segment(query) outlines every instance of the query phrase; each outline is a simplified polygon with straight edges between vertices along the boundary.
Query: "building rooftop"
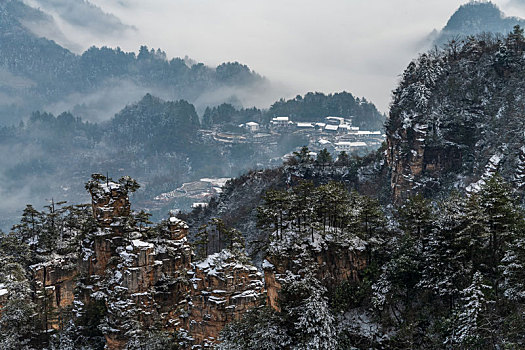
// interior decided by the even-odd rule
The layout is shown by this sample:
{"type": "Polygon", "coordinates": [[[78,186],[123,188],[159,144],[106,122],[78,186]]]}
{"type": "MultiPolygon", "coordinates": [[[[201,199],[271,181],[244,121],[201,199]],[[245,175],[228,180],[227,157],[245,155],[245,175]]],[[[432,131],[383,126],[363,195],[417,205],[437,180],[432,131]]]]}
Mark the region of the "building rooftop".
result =
{"type": "Polygon", "coordinates": [[[344,141],[340,142],[336,142],[335,145],[336,147],[340,146],[355,147],[366,147],[367,145],[366,143],[361,141],[353,142],[347,142],[344,141]]]}
{"type": "Polygon", "coordinates": [[[381,132],[379,131],[370,131],[360,130],[356,133],[359,135],[381,135],[381,132]]]}
{"type": "Polygon", "coordinates": [[[339,125],[326,125],[325,128],[325,130],[330,131],[337,131],[339,127],[339,125]]]}
{"type": "Polygon", "coordinates": [[[314,128],[314,125],[312,123],[302,122],[298,122],[297,125],[297,127],[306,128],[314,128]]]}

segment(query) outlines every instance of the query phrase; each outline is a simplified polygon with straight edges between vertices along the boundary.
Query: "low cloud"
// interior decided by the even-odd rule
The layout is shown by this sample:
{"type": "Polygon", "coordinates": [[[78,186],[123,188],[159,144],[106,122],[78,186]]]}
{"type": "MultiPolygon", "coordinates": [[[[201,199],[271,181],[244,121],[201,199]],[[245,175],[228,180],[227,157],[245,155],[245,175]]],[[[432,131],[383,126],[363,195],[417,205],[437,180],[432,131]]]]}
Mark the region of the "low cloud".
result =
{"type": "Polygon", "coordinates": [[[189,56],[212,66],[227,61],[240,61],[275,82],[279,82],[290,86],[289,95],[281,97],[290,97],[310,91],[332,92],[345,90],[373,101],[385,112],[388,108],[391,92],[404,68],[418,54],[419,44],[435,28],[441,29],[455,10],[466,1],[448,0],[395,0],[361,1],[328,0],[322,2],[310,0],[295,0],[287,1],[269,0],[261,2],[233,0],[214,1],[210,0],[195,1],[191,0],[154,0],[146,2],[137,0],[91,0],[99,6],[138,28],[137,36],[121,44],[129,49],[136,48],[139,42],[166,50],[169,56],[189,56]]]}
{"type": "MultiPolygon", "coordinates": [[[[380,110],[386,112],[394,89],[403,70],[425,47],[429,34],[435,29],[441,29],[458,7],[469,1],[447,0],[393,0],[359,1],[329,0],[322,2],[311,0],[292,0],[284,2],[276,0],[257,1],[225,0],[220,1],[204,0],[199,1],[189,0],[89,0],[74,0],[66,2],[55,0],[24,0],[47,5],[71,20],[61,23],[62,30],[84,48],[94,45],[119,46],[128,51],[135,51],[142,44],[165,50],[170,58],[188,56],[211,66],[230,61],[242,62],[276,83],[287,86],[285,98],[311,91],[333,92],[345,90],[376,103],[380,110]],[[128,31],[110,30],[121,26],[117,23],[125,23],[137,29],[131,36],[128,31]],[[90,21],[83,19],[98,18],[85,30],[77,30],[90,21]],[[104,35],[92,35],[98,31],[93,26],[103,28],[104,35]]],[[[496,0],[508,16],[523,15],[525,11],[525,0],[496,0]]],[[[269,100],[261,99],[259,107],[268,107],[269,100]]]]}
{"type": "Polygon", "coordinates": [[[55,15],[59,17],[63,20],[74,26],[81,27],[93,33],[100,34],[118,34],[133,27],[123,23],[119,18],[112,14],[104,12],[101,8],[85,0],[70,0],[66,1],[60,0],[33,0],[36,5],[45,11],[55,15]]]}
{"type": "Polygon", "coordinates": [[[136,28],[123,22],[115,15],[107,12],[98,6],[86,0],[23,0],[23,2],[33,8],[38,9],[51,18],[51,21],[25,22],[23,23],[34,32],[40,35],[54,40],[61,45],[76,53],[80,53],[94,44],[101,45],[111,45],[115,42],[114,39],[124,40],[136,32],[136,28]]]}

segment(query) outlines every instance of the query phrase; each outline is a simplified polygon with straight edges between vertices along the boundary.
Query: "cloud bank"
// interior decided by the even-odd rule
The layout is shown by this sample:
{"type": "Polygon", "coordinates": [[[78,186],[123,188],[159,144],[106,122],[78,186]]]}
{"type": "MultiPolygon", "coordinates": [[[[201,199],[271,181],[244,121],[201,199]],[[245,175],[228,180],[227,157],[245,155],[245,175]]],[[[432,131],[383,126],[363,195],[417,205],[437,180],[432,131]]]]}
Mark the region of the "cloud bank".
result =
{"type": "MultiPolygon", "coordinates": [[[[75,10],[68,10],[76,20],[76,26],[82,23],[82,8],[89,8],[96,12],[84,18],[97,18],[107,24],[93,23],[102,28],[111,28],[112,23],[125,23],[138,29],[131,35],[104,29],[105,35],[95,36],[77,31],[75,39],[84,49],[92,45],[106,45],[136,51],[143,44],[167,51],[169,57],[190,57],[212,66],[229,61],[240,61],[271,80],[287,85],[288,98],[309,91],[333,92],[345,90],[373,101],[383,111],[387,111],[393,89],[406,65],[424,48],[421,44],[433,29],[441,29],[456,9],[468,1],[446,0],[378,0],[374,1],[344,0],[315,1],[311,0],[220,0],[90,0],[90,5],[84,0],[72,0],[76,5],[75,10]]],[[[495,2],[509,15],[521,15],[525,10],[525,0],[500,0],[495,2]]],[[[59,11],[59,0],[25,0],[45,4],[53,4],[55,11],[59,11]]],[[[62,23],[65,33],[70,29],[71,23],[62,23]]]]}
{"type": "Polygon", "coordinates": [[[229,0],[214,1],[210,0],[151,0],[146,2],[137,0],[92,0],[92,2],[138,28],[138,36],[125,43],[127,49],[136,50],[139,42],[165,49],[169,56],[189,56],[213,66],[221,62],[238,60],[274,81],[280,81],[290,86],[290,95],[313,91],[331,92],[345,90],[374,101],[382,111],[386,111],[390,100],[390,92],[394,87],[400,74],[409,61],[417,55],[418,45],[434,28],[442,28],[450,16],[464,1],[438,0],[381,0],[377,1],[337,0],[316,1],[308,0],[277,1],[229,0]]]}

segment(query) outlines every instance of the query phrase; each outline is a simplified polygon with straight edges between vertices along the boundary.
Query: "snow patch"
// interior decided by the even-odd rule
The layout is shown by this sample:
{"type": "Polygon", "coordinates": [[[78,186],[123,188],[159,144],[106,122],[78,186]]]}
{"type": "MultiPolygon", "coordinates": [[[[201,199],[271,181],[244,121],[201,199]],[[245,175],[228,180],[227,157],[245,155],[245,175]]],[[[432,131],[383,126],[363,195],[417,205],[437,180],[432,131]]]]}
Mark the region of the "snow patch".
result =
{"type": "Polygon", "coordinates": [[[138,248],[154,248],[154,244],[145,242],[137,239],[133,240],[132,241],[133,246],[134,246],[138,248]]]}

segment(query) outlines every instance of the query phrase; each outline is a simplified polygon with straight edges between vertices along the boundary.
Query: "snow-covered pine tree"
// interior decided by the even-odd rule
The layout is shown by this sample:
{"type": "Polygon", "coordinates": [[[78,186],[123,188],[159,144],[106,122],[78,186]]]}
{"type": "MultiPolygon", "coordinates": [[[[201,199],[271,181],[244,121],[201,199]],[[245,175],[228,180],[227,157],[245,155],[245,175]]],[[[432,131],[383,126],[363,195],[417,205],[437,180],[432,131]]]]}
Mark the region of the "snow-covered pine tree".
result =
{"type": "Polygon", "coordinates": [[[525,233],[522,229],[520,233],[509,246],[501,262],[500,268],[504,279],[502,285],[504,296],[510,300],[520,302],[525,301],[525,233]]]}
{"type": "Polygon", "coordinates": [[[516,170],[514,176],[514,182],[517,188],[522,190],[525,189],[525,146],[520,147],[520,151],[519,155],[517,159],[517,165],[516,170]]]}
{"type": "Polygon", "coordinates": [[[460,282],[465,273],[456,257],[456,250],[454,246],[454,237],[461,229],[464,222],[464,200],[456,193],[441,203],[434,227],[429,234],[428,238],[422,254],[422,275],[418,287],[431,291],[435,295],[444,298],[451,308],[453,307],[455,298],[458,296],[460,288],[460,282]]]}
{"type": "Polygon", "coordinates": [[[298,304],[289,309],[290,316],[294,321],[294,327],[296,336],[292,345],[291,349],[296,350],[310,349],[315,350],[329,350],[337,348],[337,333],[334,316],[331,313],[327,299],[325,296],[326,290],[312,274],[307,274],[304,278],[292,282],[288,287],[288,292],[299,295],[303,295],[306,297],[297,303],[298,304]]]}
{"type": "Polygon", "coordinates": [[[398,215],[398,219],[401,229],[407,234],[417,239],[424,239],[427,237],[433,226],[434,218],[430,201],[424,198],[422,195],[418,194],[406,200],[404,204],[399,208],[398,215]]]}
{"type": "Polygon", "coordinates": [[[478,271],[474,273],[471,284],[461,292],[461,307],[457,310],[455,325],[453,332],[449,340],[452,347],[460,347],[466,349],[475,349],[488,348],[491,341],[493,328],[491,326],[489,312],[492,302],[487,296],[492,287],[485,284],[481,273],[478,271]]]}
{"type": "Polygon", "coordinates": [[[39,335],[34,333],[34,325],[38,318],[37,307],[32,301],[32,290],[24,268],[21,264],[14,262],[9,259],[2,259],[0,266],[0,283],[2,292],[8,295],[7,303],[3,306],[0,316],[0,349],[15,349],[19,350],[26,349],[30,349],[30,343],[39,335]]]}
{"type": "Polygon", "coordinates": [[[499,294],[498,285],[502,274],[498,268],[505,253],[505,249],[508,243],[512,241],[518,229],[523,223],[523,216],[513,198],[510,187],[499,175],[495,175],[482,186],[479,194],[479,206],[481,210],[478,214],[483,218],[484,224],[488,231],[488,237],[484,237],[488,240],[488,252],[488,258],[483,262],[489,267],[491,276],[496,293],[499,294]]]}

